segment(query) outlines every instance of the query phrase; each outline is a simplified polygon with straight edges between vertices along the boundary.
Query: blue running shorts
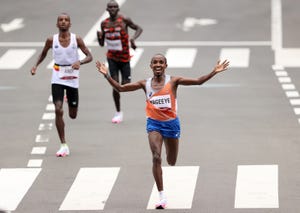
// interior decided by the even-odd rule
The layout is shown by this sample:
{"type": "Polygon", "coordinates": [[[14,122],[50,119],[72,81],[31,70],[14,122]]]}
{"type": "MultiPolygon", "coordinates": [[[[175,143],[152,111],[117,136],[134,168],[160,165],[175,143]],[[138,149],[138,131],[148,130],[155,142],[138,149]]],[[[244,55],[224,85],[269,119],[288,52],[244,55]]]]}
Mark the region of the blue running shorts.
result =
{"type": "Polygon", "coordinates": [[[160,133],[164,138],[179,138],[180,136],[180,122],[178,117],[174,119],[167,121],[160,121],[149,118],[147,118],[147,120],[146,129],[148,133],[152,131],[156,131],[160,133]]]}

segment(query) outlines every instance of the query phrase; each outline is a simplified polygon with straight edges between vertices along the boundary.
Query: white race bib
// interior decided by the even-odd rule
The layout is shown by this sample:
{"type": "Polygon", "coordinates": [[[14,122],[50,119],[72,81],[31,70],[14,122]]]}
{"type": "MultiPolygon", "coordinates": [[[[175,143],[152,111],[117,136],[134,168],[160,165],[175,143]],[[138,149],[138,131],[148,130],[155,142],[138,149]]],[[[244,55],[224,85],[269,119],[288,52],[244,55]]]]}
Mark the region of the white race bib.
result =
{"type": "Polygon", "coordinates": [[[116,40],[113,40],[105,39],[107,45],[107,49],[110,50],[116,50],[121,51],[122,49],[122,44],[120,39],[116,40]]]}
{"type": "Polygon", "coordinates": [[[171,99],[170,95],[163,95],[161,96],[155,96],[151,97],[149,101],[154,105],[159,108],[171,108],[171,99]]]}
{"type": "Polygon", "coordinates": [[[79,78],[79,70],[74,69],[70,66],[59,66],[59,71],[58,75],[60,79],[72,79],[79,78]]]}

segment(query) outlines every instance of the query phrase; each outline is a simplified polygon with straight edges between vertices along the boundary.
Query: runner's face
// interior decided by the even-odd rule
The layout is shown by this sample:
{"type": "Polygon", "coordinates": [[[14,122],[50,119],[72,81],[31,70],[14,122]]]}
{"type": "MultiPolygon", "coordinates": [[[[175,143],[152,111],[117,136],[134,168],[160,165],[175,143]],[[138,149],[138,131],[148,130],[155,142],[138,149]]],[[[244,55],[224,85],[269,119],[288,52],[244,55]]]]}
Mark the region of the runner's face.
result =
{"type": "Polygon", "coordinates": [[[167,66],[167,64],[164,56],[160,55],[156,55],[152,58],[150,66],[153,71],[154,76],[157,76],[158,77],[164,74],[165,70],[167,66]]]}
{"type": "Polygon", "coordinates": [[[70,18],[68,15],[60,15],[57,20],[57,28],[58,26],[59,30],[64,31],[68,31],[71,25],[70,18]]]}
{"type": "Polygon", "coordinates": [[[112,18],[113,17],[114,17],[118,14],[119,8],[118,4],[115,2],[111,2],[107,4],[107,10],[112,18]]]}

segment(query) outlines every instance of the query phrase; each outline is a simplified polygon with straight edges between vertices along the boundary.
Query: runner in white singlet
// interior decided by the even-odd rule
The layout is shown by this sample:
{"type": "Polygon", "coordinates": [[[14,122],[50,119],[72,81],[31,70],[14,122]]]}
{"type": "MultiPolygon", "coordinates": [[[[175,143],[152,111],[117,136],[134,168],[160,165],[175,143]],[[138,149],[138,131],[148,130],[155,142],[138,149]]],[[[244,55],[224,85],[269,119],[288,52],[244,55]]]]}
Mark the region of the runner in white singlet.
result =
{"type": "Polygon", "coordinates": [[[92,56],[89,50],[86,46],[81,37],[69,32],[71,26],[70,15],[63,13],[57,17],[57,26],[59,30],[59,33],[49,37],[46,41],[43,49],[38,58],[36,63],[31,70],[31,74],[35,76],[38,65],[46,58],[49,49],[52,49],[54,63],[51,82],[52,86],[52,97],[55,108],[55,122],[61,145],[55,156],[62,157],[69,155],[70,151],[65,138],[65,129],[64,131],[65,124],[63,118],[63,103],[65,91],[66,91],[66,97],[68,101],[69,115],[70,118],[75,119],[77,116],[79,97],[78,98],[79,76],[79,70],[81,65],[92,61],[92,56]],[[83,60],[79,60],[78,49],[79,47],[86,56],[83,60]]]}

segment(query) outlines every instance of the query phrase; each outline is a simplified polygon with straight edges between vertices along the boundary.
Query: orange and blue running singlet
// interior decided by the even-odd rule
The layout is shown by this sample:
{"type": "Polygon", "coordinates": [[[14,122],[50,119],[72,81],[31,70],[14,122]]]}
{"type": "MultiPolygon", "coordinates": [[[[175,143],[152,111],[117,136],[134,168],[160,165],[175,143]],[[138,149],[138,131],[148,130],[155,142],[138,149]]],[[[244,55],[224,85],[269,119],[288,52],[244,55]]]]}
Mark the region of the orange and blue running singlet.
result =
{"type": "Polygon", "coordinates": [[[179,120],[177,116],[177,101],[174,94],[173,94],[170,82],[170,76],[166,74],[165,79],[165,83],[163,88],[158,91],[154,91],[151,85],[152,78],[147,79],[146,86],[146,105],[147,127],[147,132],[156,131],[161,133],[163,137],[168,138],[180,138],[180,124],[179,120]]]}
{"type": "Polygon", "coordinates": [[[116,61],[126,62],[130,61],[129,40],[129,36],[125,28],[124,17],[120,15],[114,22],[110,22],[110,18],[105,19],[102,23],[101,26],[105,33],[105,40],[108,51],[107,54],[107,58],[112,59],[116,61]]]}

